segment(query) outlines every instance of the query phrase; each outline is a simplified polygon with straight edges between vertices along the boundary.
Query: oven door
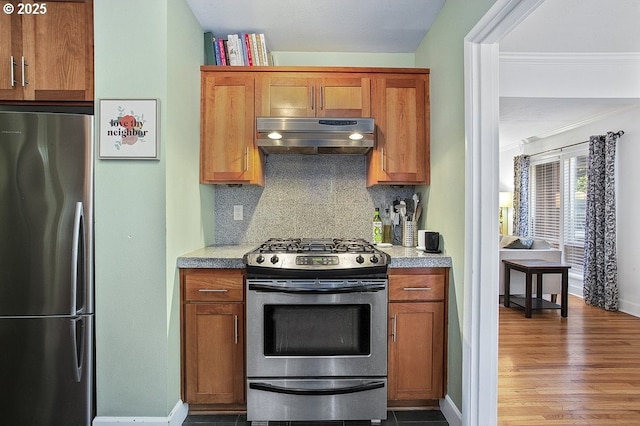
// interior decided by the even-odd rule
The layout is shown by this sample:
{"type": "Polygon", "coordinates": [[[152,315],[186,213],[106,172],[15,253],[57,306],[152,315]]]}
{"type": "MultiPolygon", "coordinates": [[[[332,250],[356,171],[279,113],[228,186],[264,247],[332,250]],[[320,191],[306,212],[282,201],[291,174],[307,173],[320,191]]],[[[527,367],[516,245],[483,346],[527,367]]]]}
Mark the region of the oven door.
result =
{"type": "Polygon", "coordinates": [[[339,280],[279,280],[247,279],[247,345],[247,377],[381,377],[387,374],[387,279],[339,280]]]}

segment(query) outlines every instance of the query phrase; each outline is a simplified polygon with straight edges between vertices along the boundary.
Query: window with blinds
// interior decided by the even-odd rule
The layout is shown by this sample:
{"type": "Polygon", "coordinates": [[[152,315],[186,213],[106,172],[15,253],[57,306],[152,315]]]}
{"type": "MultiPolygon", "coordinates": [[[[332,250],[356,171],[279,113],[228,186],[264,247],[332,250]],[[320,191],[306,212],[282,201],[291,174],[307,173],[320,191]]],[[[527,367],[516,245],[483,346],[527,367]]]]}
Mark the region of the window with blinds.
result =
{"type": "Polygon", "coordinates": [[[587,176],[586,172],[587,160],[587,155],[581,155],[564,159],[564,195],[563,210],[564,214],[563,245],[564,258],[565,262],[572,265],[572,272],[582,274],[583,268],[585,233],[586,199],[587,176]]]}
{"type": "Polygon", "coordinates": [[[586,166],[587,162],[586,147],[578,150],[538,160],[532,159],[530,174],[531,195],[530,208],[530,228],[532,237],[546,239],[553,247],[562,249],[564,262],[572,266],[571,273],[582,275],[583,268],[586,202],[586,166]]]}
{"type": "Polygon", "coordinates": [[[560,160],[552,161],[533,165],[530,176],[531,188],[530,194],[532,198],[531,203],[530,217],[531,233],[533,237],[542,238],[549,242],[554,248],[558,248],[560,244],[561,226],[561,183],[560,160]]]}

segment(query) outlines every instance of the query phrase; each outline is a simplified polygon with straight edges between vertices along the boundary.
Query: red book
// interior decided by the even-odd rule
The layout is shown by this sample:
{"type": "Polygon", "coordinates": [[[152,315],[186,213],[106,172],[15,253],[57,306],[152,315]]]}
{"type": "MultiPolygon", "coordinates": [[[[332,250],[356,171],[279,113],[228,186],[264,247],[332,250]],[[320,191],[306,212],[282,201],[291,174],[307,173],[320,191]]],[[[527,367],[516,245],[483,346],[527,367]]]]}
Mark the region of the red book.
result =
{"type": "Polygon", "coordinates": [[[247,51],[248,61],[249,61],[248,66],[253,66],[254,65],[253,61],[253,57],[250,42],[250,35],[245,33],[244,35],[244,39],[245,47],[247,51]]]}
{"type": "Polygon", "coordinates": [[[223,66],[228,64],[226,57],[225,47],[224,44],[224,40],[220,38],[217,38],[216,40],[218,44],[220,52],[221,61],[219,65],[223,65],[223,66]]]}

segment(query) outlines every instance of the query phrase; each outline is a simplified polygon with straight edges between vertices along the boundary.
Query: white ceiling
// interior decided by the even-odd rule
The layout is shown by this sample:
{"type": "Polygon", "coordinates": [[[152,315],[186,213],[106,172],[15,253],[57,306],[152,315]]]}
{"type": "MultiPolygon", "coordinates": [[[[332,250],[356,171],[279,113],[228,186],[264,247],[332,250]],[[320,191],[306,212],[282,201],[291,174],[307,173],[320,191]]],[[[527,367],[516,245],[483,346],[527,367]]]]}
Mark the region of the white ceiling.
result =
{"type": "MultiPolygon", "coordinates": [[[[499,42],[500,52],[527,53],[640,53],[640,0],[546,0],[512,31],[499,42]]],[[[514,141],[533,140],[579,126],[583,123],[607,116],[640,105],[640,99],[609,99],[525,98],[502,98],[500,100],[500,141],[502,147],[512,146],[514,141]]]]}
{"type": "Polygon", "coordinates": [[[220,36],[242,32],[264,33],[271,51],[333,52],[414,53],[444,4],[445,0],[353,0],[270,0],[266,1],[244,0],[186,0],[203,29],[220,36]]]}
{"type": "MultiPolygon", "coordinates": [[[[332,52],[414,53],[446,1],[444,0],[318,0],[186,0],[204,31],[212,31],[216,36],[244,32],[265,33],[271,51],[332,52]]],[[[640,0],[546,0],[499,43],[501,52],[640,52],[640,0]]],[[[549,135],[594,118],[628,108],[630,103],[639,100],[583,99],[537,98],[502,98],[500,104],[500,139],[507,143],[549,135]]]]}
{"type": "Polygon", "coordinates": [[[536,98],[514,97],[500,97],[500,145],[503,150],[514,147],[522,141],[533,142],[538,139],[567,131],[596,120],[605,118],[629,109],[640,107],[640,99],[621,99],[599,98],[595,99],[583,98],[536,98]]]}
{"type": "Polygon", "coordinates": [[[636,0],[546,0],[510,33],[500,41],[500,50],[506,52],[640,52],[640,1],[636,0]]]}

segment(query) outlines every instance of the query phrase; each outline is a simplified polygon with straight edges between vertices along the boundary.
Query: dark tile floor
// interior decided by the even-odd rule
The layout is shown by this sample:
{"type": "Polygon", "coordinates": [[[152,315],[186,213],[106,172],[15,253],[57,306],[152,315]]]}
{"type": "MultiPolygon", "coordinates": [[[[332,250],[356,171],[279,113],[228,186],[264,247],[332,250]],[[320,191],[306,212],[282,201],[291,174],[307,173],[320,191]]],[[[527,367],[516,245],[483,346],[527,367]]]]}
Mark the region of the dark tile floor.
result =
{"type": "MultiPolygon", "coordinates": [[[[448,426],[446,419],[439,410],[418,410],[414,411],[389,411],[386,420],[382,421],[382,426],[448,426]]],[[[189,415],[182,426],[250,426],[245,414],[241,415],[189,415]]],[[[269,422],[269,426],[362,426],[369,425],[369,422],[357,421],[329,421],[327,422],[269,422]]]]}

